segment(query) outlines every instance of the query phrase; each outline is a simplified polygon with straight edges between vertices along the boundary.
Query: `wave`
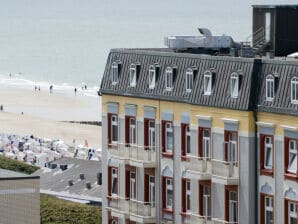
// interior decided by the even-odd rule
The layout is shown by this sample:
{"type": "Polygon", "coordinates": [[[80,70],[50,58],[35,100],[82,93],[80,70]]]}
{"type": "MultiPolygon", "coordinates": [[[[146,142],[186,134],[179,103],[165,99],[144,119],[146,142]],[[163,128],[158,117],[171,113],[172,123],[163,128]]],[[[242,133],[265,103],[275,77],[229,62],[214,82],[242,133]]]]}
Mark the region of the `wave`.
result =
{"type": "Polygon", "coordinates": [[[25,78],[22,74],[23,73],[16,73],[18,74],[14,74],[6,75],[0,74],[0,86],[3,88],[17,88],[21,89],[34,90],[36,85],[36,87],[41,89],[41,91],[49,91],[50,86],[52,85],[55,92],[63,93],[68,94],[72,94],[74,93],[74,89],[76,88],[78,92],[85,96],[90,97],[98,97],[97,91],[99,90],[99,86],[87,86],[87,89],[85,89],[85,85],[86,85],[83,81],[81,85],[74,85],[67,83],[51,83],[47,81],[37,81],[26,79],[25,78]]]}

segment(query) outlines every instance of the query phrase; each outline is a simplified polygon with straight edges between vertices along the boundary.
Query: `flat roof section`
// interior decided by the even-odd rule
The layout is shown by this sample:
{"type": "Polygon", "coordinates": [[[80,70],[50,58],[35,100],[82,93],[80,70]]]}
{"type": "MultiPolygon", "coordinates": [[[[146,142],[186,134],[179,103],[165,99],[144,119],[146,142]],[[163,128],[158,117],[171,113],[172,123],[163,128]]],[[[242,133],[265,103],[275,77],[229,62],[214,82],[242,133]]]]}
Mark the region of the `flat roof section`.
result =
{"type": "Polygon", "coordinates": [[[298,8],[298,5],[293,5],[282,4],[278,5],[252,5],[253,8],[298,8]]]}

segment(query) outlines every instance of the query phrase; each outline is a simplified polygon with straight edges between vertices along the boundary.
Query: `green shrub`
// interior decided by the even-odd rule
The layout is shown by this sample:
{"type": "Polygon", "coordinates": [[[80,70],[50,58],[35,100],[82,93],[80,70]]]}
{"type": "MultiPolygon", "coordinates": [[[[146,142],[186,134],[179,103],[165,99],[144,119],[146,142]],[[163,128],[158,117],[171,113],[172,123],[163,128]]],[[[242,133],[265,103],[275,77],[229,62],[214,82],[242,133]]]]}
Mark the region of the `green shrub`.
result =
{"type": "Polygon", "coordinates": [[[0,156],[0,169],[5,169],[17,172],[25,173],[26,174],[30,174],[34,172],[39,169],[39,167],[33,166],[26,163],[15,160],[9,158],[3,157],[5,156],[0,156]]]}

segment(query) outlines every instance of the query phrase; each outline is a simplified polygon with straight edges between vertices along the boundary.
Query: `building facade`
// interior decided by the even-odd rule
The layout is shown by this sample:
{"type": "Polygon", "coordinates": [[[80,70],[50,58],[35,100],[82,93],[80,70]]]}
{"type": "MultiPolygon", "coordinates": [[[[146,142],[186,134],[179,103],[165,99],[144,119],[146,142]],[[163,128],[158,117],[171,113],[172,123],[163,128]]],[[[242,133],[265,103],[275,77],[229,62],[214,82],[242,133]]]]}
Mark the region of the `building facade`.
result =
{"type": "Polygon", "coordinates": [[[296,202],[297,178],[297,144],[298,62],[211,56],[172,52],[168,49],[117,49],[110,52],[101,85],[102,103],[102,160],[103,182],[103,223],[248,223],[282,223],[277,220],[297,220],[296,202]]]}

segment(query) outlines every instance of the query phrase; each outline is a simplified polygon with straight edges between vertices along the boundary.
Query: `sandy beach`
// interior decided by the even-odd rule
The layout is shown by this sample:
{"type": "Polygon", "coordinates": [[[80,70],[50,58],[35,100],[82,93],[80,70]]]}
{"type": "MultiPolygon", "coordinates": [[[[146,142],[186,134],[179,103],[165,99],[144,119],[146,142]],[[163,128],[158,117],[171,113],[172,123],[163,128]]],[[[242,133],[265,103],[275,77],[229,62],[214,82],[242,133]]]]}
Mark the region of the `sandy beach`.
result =
{"type": "Polygon", "coordinates": [[[99,126],[62,122],[60,121],[100,121],[100,105],[98,97],[88,97],[79,91],[77,95],[72,94],[56,93],[50,94],[49,91],[38,91],[14,88],[1,88],[0,93],[0,104],[4,106],[4,111],[0,113],[0,132],[2,133],[22,135],[32,135],[44,138],[59,139],[67,143],[71,143],[76,138],[76,144],[84,144],[86,139],[88,141],[89,145],[95,148],[100,148],[101,136],[101,129],[99,126]]]}

